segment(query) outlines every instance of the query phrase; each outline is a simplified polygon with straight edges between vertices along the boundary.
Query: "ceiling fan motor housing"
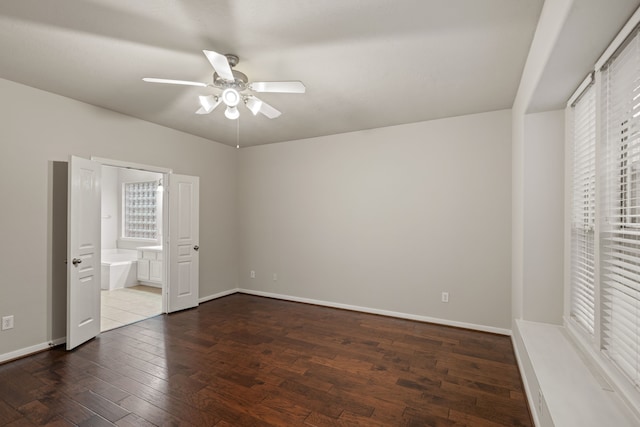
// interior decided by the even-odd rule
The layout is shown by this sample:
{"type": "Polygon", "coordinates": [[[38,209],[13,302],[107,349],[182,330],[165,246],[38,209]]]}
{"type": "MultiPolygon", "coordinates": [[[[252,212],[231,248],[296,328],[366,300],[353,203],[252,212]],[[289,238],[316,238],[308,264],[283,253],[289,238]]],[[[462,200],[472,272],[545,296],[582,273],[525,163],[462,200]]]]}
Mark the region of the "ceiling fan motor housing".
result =
{"type": "Polygon", "coordinates": [[[236,70],[232,70],[233,75],[235,79],[232,81],[226,80],[222,78],[214,71],[213,78],[213,85],[222,89],[231,88],[238,90],[244,90],[247,88],[248,80],[247,76],[243,73],[236,70]]]}
{"type": "Polygon", "coordinates": [[[219,76],[217,72],[214,72],[213,77],[213,82],[214,86],[224,89],[228,88],[232,88],[238,90],[246,90],[248,82],[248,77],[243,73],[232,68],[237,65],[239,61],[239,56],[232,54],[225,54],[234,77],[234,81],[225,80],[219,76]]]}

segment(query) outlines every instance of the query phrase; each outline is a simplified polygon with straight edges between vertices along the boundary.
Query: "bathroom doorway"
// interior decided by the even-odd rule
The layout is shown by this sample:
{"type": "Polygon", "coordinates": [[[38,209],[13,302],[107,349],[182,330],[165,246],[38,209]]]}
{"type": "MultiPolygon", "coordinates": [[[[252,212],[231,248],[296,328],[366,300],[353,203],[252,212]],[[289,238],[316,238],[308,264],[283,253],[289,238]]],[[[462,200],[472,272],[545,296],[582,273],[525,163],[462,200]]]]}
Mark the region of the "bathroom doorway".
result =
{"type": "Polygon", "coordinates": [[[164,174],[136,169],[102,165],[101,226],[101,332],[139,321],[163,313],[163,292],[165,281],[165,272],[163,256],[163,201],[164,189],[163,182],[164,174]]]}
{"type": "MultiPolygon", "coordinates": [[[[155,202],[156,213],[161,212],[156,240],[149,233],[153,231],[152,227],[139,227],[153,221],[153,204],[148,200],[154,197],[146,186],[129,187],[134,203],[130,204],[132,215],[127,216],[125,199],[127,186],[119,182],[116,191],[116,199],[120,201],[120,207],[111,217],[120,222],[118,227],[119,233],[124,233],[123,228],[134,234],[121,234],[115,249],[136,249],[136,274],[139,284],[154,288],[154,281],[161,286],[161,313],[170,313],[199,306],[199,261],[200,257],[199,226],[199,177],[174,173],[171,169],[94,157],[87,159],[70,155],[68,164],[67,211],[67,239],[66,243],[67,293],[66,349],[71,350],[100,334],[102,273],[101,257],[102,241],[101,203],[102,197],[102,166],[158,173],[163,177],[156,185],[156,197],[161,199],[162,210],[159,201],[155,202]]],[[[130,184],[143,184],[137,181],[130,184]]]]}

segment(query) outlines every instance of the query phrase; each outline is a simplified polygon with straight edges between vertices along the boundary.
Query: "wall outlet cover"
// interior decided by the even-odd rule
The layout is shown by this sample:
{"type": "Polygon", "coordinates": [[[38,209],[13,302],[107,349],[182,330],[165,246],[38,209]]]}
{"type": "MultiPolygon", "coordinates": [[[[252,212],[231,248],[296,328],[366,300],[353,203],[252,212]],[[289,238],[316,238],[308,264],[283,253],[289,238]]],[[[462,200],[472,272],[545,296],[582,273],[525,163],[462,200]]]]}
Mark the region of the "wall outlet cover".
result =
{"type": "Polygon", "coordinates": [[[8,316],[3,316],[2,319],[2,330],[6,330],[11,329],[14,327],[14,316],[12,315],[8,316]]]}

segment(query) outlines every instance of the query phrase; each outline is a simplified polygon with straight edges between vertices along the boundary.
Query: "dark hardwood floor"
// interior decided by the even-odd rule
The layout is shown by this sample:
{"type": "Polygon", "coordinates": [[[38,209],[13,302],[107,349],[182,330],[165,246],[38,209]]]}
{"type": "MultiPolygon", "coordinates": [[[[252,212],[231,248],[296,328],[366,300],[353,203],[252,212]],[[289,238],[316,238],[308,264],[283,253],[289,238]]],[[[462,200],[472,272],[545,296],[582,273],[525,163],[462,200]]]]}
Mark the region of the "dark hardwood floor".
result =
{"type": "Polygon", "coordinates": [[[504,336],[252,296],[237,294],[203,304],[197,309],[157,317],[104,333],[72,352],[57,348],[0,366],[0,425],[21,426],[44,425],[118,426],[183,425],[206,426],[354,426],[532,426],[510,339],[504,336]]]}

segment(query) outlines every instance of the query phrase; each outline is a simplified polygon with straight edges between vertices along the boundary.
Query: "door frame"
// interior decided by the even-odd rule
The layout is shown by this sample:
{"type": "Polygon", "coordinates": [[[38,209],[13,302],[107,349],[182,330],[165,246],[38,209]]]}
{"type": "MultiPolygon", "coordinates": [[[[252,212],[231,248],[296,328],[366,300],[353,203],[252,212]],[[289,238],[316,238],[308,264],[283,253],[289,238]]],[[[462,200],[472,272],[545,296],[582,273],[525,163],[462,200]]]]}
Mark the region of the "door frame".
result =
{"type": "Polygon", "coordinates": [[[161,167],[137,163],[93,156],[89,159],[98,163],[102,166],[107,166],[119,168],[140,170],[149,172],[160,173],[163,175],[163,181],[165,189],[163,197],[162,216],[162,230],[163,240],[162,244],[163,248],[162,252],[163,260],[163,272],[162,293],[162,313],[168,313],[168,294],[169,290],[168,283],[169,279],[168,275],[170,259],[170,253],[168,245],[169,233],[169,223],[168,219],[169,207],[169,198],[166,191],[168,180],[168,176],[173,173],[173,169],[161,167]]]}

